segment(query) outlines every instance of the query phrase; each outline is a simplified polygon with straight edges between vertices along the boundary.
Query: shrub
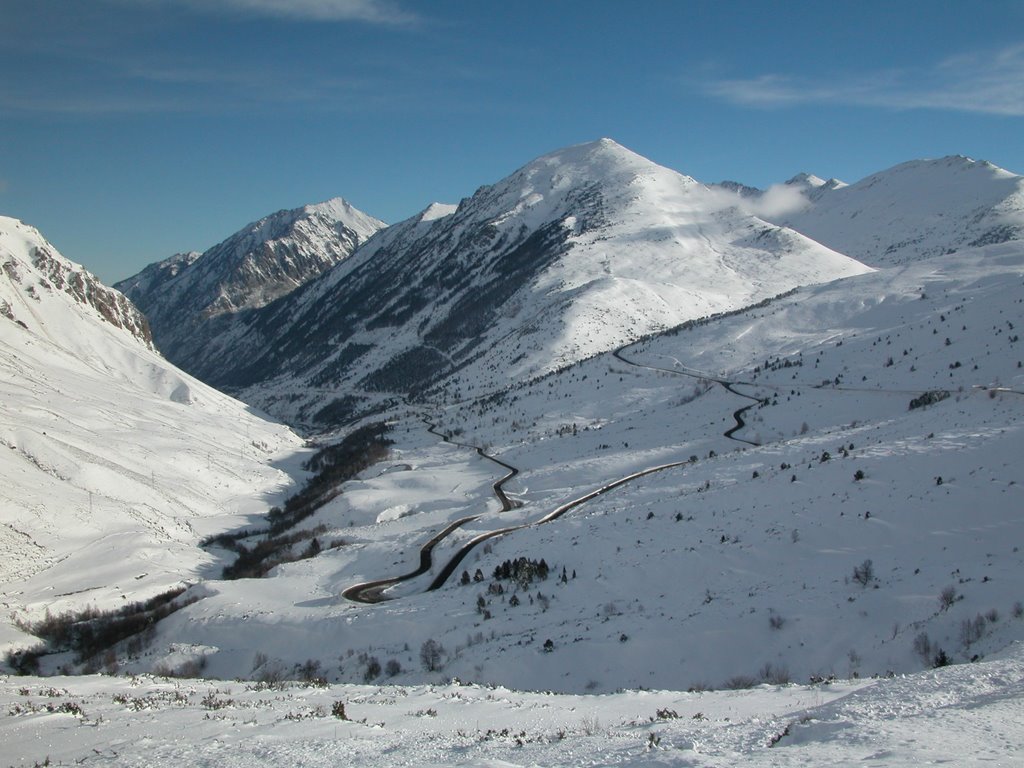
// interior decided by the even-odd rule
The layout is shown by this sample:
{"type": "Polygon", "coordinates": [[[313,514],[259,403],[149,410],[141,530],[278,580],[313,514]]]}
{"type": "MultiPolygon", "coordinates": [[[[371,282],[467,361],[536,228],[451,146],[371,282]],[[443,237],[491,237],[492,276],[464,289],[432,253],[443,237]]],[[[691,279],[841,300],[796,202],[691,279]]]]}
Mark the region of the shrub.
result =
{"type": "MultiPolygon", "coordinates": [[[[320,661],[311,658],[297,668],[297,673],[300,680],[307,681],[312,681],[321,677],[320,671],[321,665],[320,661]]],[[[266,662],[266,658],[263,654],[263,660],[260,666],[266,662]]]]}
{"type": "Polygon", "coordinates": [[[224,569],[223,578],[230,579],[262,577],[279,564],[317,556],[322,550],[321,542],[315,538],[327,530],[323,525],[311,530],[284,534],[340,494],[339,486],[370,466],[386,457],[392,441],[385,436],[390,427],[380,422],[365,425],[355,430],[338,443],[323,448],[304,464],[303,468],[315,474],[300,491],[288,498],[282,507],[272,507],[267,514],[268,527],[260,530],[247,530],[210,537],[201,546],[218,545],[232,550],[239,554],[236,562],[224,569]],[[293,544],[311,539],[310,544],[299,553],[292,552],[293,544]],[[257,536],[266,537],[247,547],[242,541],[257,536]]]}
{"type": "Polygon", "coordinates": [[[375,657],[370,657],[367,661],[366,669],[364,673],[364,681],[368,683],[380,676],[382,669],[379,660],[375,657]]]}
{"type": "Polygon", "coordinates": [[[346,713],[344,701],[335,701],[332,706],[331,714],[339,720],[348,720],[346,713]]]}
{"type": "MultiPolygon", "coordinates": [[[[33,655],[35,659],[44,654],[65,651],[75,652],[77,661],[81,663],[109,649],[118,643],[132,636],[144,636],[152,632],[156,623],[178,610],[197,601],[198,597],[176,600],[186,591],[187,587],[179,587],[144,601],[130,604],[114,610],[102,611],[93,608],[53,615],[47,612],[43,619],[35,622],[17,622],[19,628],[41,638],[45,643],[45,648],[24,652],[18,661],[31,666],[33,655]]],[[[13,662],[12,667],[19,668],[13,662]]]]}
{"type": "Polygon", "coordinates": [[[764,664],[760,672],[761,679],[765,682],[774,685],[784,685],[790,683],[790,673],[788,668],[784,665],[774,665],[769,662],[764,664]]]}
{"type": "Polygon", "coordinates": [[[420,656],[421,662],[425,670],[429,672],[439,671],[443,666],[443,659],[446,652],[442,644],[433,639],[428,639],[422,645],[420,651],[420,656]]]}
{"type": "Polygon", "coordinates": [[[529,559],[525,557],[521,557],[514,560],[507,560],[496,567],[493,576],[494,580],[512,580],[519,584],[521,588],[528,589],[534,580],[545,580],[549,577],[550,567],[543,558],[539,561],[529,559]]]}
{"type": "Polygon", "coordinates": [[[231,547],[238,555],[236,561],[224,569],[222,575],[224,579],[256,578],[262,577],[279,565],[316,556],[320,551],[320,546],[315,537],[325,532],[326,526],[320,525],[315,528],[278,536],[270,536],[248,547],[238,541],[231,547]],[[313,542],[300,553],[293,551],[293,545],[312,538],[313,542]]]}
{"type": "Polygon", "coordinates": [[[921,632],[913,639],[913,651],[921,658],[923,663],[928,664],[932,663],[934,648],[927,632],[921,632]]]}
{"type": "Polygon", "coordinates": [[[6,663],[16,674],[23,675],[34,675],[39,673],[39,660],[45,653],[45,646],[38,646],[34,648],[18,650],[11,650],[7,651],[4,658],[6,663]]]}
{"type": "Polygon", "coordinates": [[[755,687],[758,683],[757,679],[751,676],[742,674],[731,677],[725,681],[723,687],[729,690],[742,690],[755,687]]]}
{"type": "Polygon", "coordinates": [[[865,559],[861,565],[853,567],[853,580],[865,587],[872,581],[874,577],[873,564],[871,559],[865,559]]]}
{"type": "Polygon", "coordinates": [[[909,406],[909,410],[913,410],[919,408],[928,406],[941,401],[950,397],[950,392],[945,390],[933,390],[924,393],[920,396],[911,400],[909,406]]]}
{"type": "Polygon", "coordinates": [[[960,638],[966,648],[979,640],[984,636],[986,624],[986,618],[979,613],[974,619],[966,619],[961,622],[960,638]]]}
{"type": "Polygon", "coordinates": [[[954,586],[951,585],[944,588],[940,593],[939,598],[940,611],[944,611],[951,607],[958,598],[957,591],[954,586]]]}

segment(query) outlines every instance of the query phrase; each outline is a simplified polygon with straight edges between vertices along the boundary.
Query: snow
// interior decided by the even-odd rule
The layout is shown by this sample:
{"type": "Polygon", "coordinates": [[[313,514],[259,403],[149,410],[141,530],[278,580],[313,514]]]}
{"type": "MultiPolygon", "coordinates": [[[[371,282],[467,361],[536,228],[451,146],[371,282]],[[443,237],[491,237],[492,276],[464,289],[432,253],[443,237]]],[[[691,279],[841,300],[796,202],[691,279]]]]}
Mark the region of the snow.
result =
{"type": "MultiPolygon", "coordinates": [[[[46,242],[21,223],[0,219],[0,443],[3,648],[33,642],[14,622],[84,606],[113,607],[188,582],[197,601],[161,621],[142,648],[121,644],[91,666],[117,675],[57,675],[89,667],[64,654],[42,657],[43,677],[0,677],[0,738],[7,763],[302,765],[822,765],[1019,764],[1024,682],[1024,563],[1021,305],[1024,300],[1024,247],[1013,237],[1019,177],[964,158],[910,163],[848,187],[802,179],[821,192],[801,214],[828,248],[795,231],[752,220],[739,203],[604,140],[545,157],[452,210],[431,210],[377,234],[350,262],[376,266],[401,239],[457,232],[475,205],[500,227],[550,220],[567,228],[573,247],[488,329],[487,344],[523,351],[534,336],[538,361],[564,350],[556,365],[488,370],[505,352],[480,359],[417,402],[388,396],[391,451],[300,525],[338,543],[311,558],[279,566],[262,579],[220,580],[229,552],[196,546],[204,535],[250,527],[301,480],[302,443],[291,432],[168,365],[125,322],[119,328],[73,293],[45,289],[31,255],[46,242]],[[617,180],[604,199],[616,226],[591,228],[586,213],[560,196],[594,168],[617,180]],[[354,603],[341,595],[354,584],[412,572],[428,539],[463,519],[434,549],[429,572],[388,588],[381,604],[354,603]],[[528,583],[496,578],[497,566],[517,558],[544,559],[552,574],[528,583]],[[674,268],[646,235],[661,231],[678,254],[701,251],[689,285],[674,268]],[[443,587],[429,592],[432,580],[465,543],[505,527],[511,530],[474,548],[443,587]],[[491,486],[508,471],[473,446],[520,470],[504,487],[518,506],[504,512],[491,486]],[[728,310],[637,341],[642,333],[678,321],[684,304],[698,314],[728,310]],[[835,252],[844,241],[877,256],[873,271],[835,252]],[[419,653],[427,640],[443,646],[439,669],[425,669],[419,653]],[[742,271],[756,287],[737,300],[732,275],[742,271]],[[954,224],[920,227],[942,206],[954,224]],[[940,390],[949,397],[911,409],[921,393],[940,390]],[[964,199],[981,201],[969,224],[964,199]],[[350,721],[331,716],[342,701],[350,721]],[[563,516],[551,512],[586,496],[563,516]]],[[[327,275],[322,286],[343,287],[351,265],[327,275]]],[[[320,403],[340,392],[326,387],[306,393],[320,403]]]]}
{"type": "Polygon", "coordinates": [[[344,198],[337,197],[320,203],[303,206],[302,211],[307,214],[320,214],[342,224],[356,233],[360,240],[364,240],[383,227],[383,222],[359,210],[344,198]]]}
{"type": "Polygon", "coordinates": [[[836,188],[819,195],[811,206],[795,214],[779,216],[777,220],[833,248],[873,266],[888,266],[952,252],[968,246],[1018,239],[1024,231],[1024,178],[988,163],[960,156],[952,156],[939,159],[911,161],[872,175],[852,185],[836,188]]]}
{"type": "Polygon", "coordinates": [[[348,542],[309,561],[279,567],[265,581],[211,582],[209,596],[164,621],[152,650],[122,666],[138,673],[165,662],[172,642],[202,647],[208,673],[226,678],[252,676],[252,659],[261,652],[287,671],[316,658],[331,681],[360,682],[372,657],[402,665],[393,682],[415,684],[437,679],[418,665],[417,650],[427,638],[443,643],[449,655],[442,675],[482,684],[583,693],[645,687],[724,686],[735,678],[877,675],[918,671],[932,664],[913,650],[921,632],[958,663],[992,654],[1024,636],[1017,610],[1024,529],[1016,459],[1021,453],[1020,390],[1024,390],[1015,328],[1024,277],[1024,254],[1017,244],[1001,244],[811,287],[750,310],[631,346],[623,354],[643,369],[604,354],[551,377],[515,387],[503,399],[433,404],[392,413],[394,446],[388,460],[372,468],[306,522],[348,542]],[[460,544],[496,528],[538,521],[566,502],[642,469],[680,461],[685,463],[617,487],[554,521],[510,533],[472,551],[462,568],[484,573],[485,583],[458,586],[458,573],[438,592],[423,591],[460,544]],[[339,593],[356,583],[411,572],[419,561],[419,546],[449,523],[480,514],[437,546],[431,573],[388,590],[391,601],[371,606],[349,603],[339,593]],[[520,606],[486,590],[496,565],[516,557],[545,558],[555,571],[578,575],[517,588],[520,606]],[[523,506],[503,513],[490,487],[506,470],[426,431],[418,410],[521,470],[505,490],[523,506]],[[739,437],[763,444],[758,448],[724,438],[737,408],[751,403],[713,383],[722,376],[738,382],[736,389],[774,403],[748,411],[739,437]],[[928,408],[907,410],[916,395],[941,386],[952,396],[928,408]],[[865,560],[872,560],[876,578],[865,588],[851,578],[865,560]],[[962,626],[986,615],[984,637],[963,641],[962,626]],[[951,585],[962,599],[943,609],[938,595],[951,585]],[[482,594],[490,619],[476,607],[482,594]],[[698,369],[711,379],[681,375],[698,369]]]}
{"type": "Polygon", "coordinates": [[[104,609],[119,606],[128,596],[146,598],[181,583],[196,581],[208,572],[214,558],[196,546],[202,537],[237,525],[290,487],[301,441],[285,427],[264,420],[239,403],[174,368],[127,328],[114,326],[97,311],[66,293],[45,288],[46,277],[33,265],[33,253],[42,250],[71,273],[80,268],[63,259],[36,231],[11,219],[0,219],[0,260],[7,270],[0,282],[0,300],[11,308],[13,319],[0,317],[0,460],[2,523],[0,527],[0,580],[5,613],[0,630],[0,647],[23,644],[28,638],[11,624],[12,617],[35,619],[44,611],[93,604],[104,609]]]}
{"type": "MultiPolygon", "coordinates": [[[[652,162],[607,139],[563,149],[536,159],[496,184],[483,187],[444,217],[421,215],[381,231],[355,253],[284,306],[277,306],[230,339],[234,359],[212,374],[232,383],[231,370],[259,361],[268,373],[241,392],[242,398],[296,424],[310,424],[322,398],[317,389],[325,380],[331,390],[374,395],[359,383],[404,352],[431,349],[460,372],[442,385],[449,391],[502,389],[507,381],[540,376],[643,335],[691,319],[753,303],[801,285],[870,272],[870,268],[786,228],[775,226],[731,203],[729,196],[652,162]],[[349,342],[370,347],[355,365],[337,366],[339,353],[349,342]],[[535,254],[531,238],[556,229],[565,242],[549,243],[544,257],[535,254]],[[460,340],[451,338],[464,324],[475,329],[460,340]],[[410,315],[398,326],[388,318],[410,315]],[[479,297],[497,295],[491,303],[479,297]]],[[[787,188],[761,204],[774,209],[800,194],[787,188]]]]}
{"type": "Polygon", "coordinates": [[[458,209],[456,205],[447,204],[435,202],[426,208],[420,215],[419,220],[422,222],[430,222],[452,214],[458,209]]]}
{"type": "Polygon", "coordinates": [[[234,313],[263,306],[290,293],[348,257],[357,247],[386,224],[358,210],[342,197],[276,213],[252,223],[200,255],[178,255],[148,266],[141,273],[116,284],[147,313],[159,348],[171,360],[195,372],[222,354],[217,346],[228,337],[224,327],[234,313]]]}
{"type": "Polygon", "coordinates": [[[456,684],[421,686],[316,686],[289,683],[272,686],[234,682],[138,677],[8,678],[0,682],[0,733],[10,765],[72,764],[84,761],[99,765],[333,766],[337,764],[506,767],[545,765],[672,766],[747,766],[862,765],[900,767],[951,761],[958,765],[1013,765],[1024,757],[1017,734],[1024,708],[1024,652],[1017,644],[998,659],[889,679],[801,686],[764,686],[748,691],[685,693],[662,691],[632,691],[598,696],[516,692],[508,689],[456,684]],[[337,703],[343,704],[347,721],[331,715],[337,703]]]}

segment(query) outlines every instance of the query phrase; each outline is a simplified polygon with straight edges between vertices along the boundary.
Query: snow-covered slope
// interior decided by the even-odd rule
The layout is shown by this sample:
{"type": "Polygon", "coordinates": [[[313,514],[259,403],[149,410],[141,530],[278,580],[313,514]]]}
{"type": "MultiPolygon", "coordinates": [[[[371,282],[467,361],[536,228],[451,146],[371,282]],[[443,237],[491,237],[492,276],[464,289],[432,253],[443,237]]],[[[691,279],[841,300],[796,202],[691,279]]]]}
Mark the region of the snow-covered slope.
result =
{"type": "Polygon", "coordinates": [[[60,343],[67,346],[83,345],[74,351],[87,355],[93,351],[87,348],[94,334],[83,326],[62,327],[64,309],[72,307],[93,322],[100,320],[113,327],[124,330],[147,347],[151,347],[150,331],[146,320],[136,307],[120,293],[105,286],[94,276],[80,266],[67,261],[33,228],[15,219],[0,216],[0,315],[33,333],[48,336],[51,332],[62,336],[60,343]]]}
{"type": "Polygon", "coordinates": [[[535,160],[493,186],[483,187],[451,212],[434,209],[376,235],[351,258],[285,300],[242,318],[202,356],[208,362],[199,372],[213,382],[244,390],[244,398],[299,423],[324,423],[349,411],[331,400],[380,393],[420,391],[444,381],[449,392],[505,386],[508,381],[538,376],[647,333],[696,317],[753,303],[795,287],[863,273],[869,269],[788,229],[776,226],[723,202],[722,193],[649,161],[607,139],[562,150],[535,160]]]}
{"type": "Polygon", "coordinates": [[[718,688],[789,679],[900,673],[987,656],[1024,637],[1024,599],[1017,576],[1024,565],[1019,459],[1024,453],[1019,308],[1024,296],[1024,250],[1006,242],[796,291],[761,306],[681,328],[538,380],[516,384],[500,395],[389,411],[394,444],[390,457],[345,486],[339,496],[298,527],[345,543],[303,563],[278,567],[269,581],[209,583],[205,599],[165,621],[149,654],[121,660],[127,669],[173,668],[204,659],[210,674],[223,677],[295,674],[310,659],[328,680],[415,683],[446,678],[576,693],[638,687],[718,688]],[[413,572],[428,540],[462,520],[435,545],[427,573],[387,589],[388,603],[363,606],[340,596],[353,584],[413,572]],[[527,525],[477,545],[436,592],[427,589],[462,546],[490,532],[527,525]],[[505,578],[496,569],[520,557],[548,563],[549,578],[505,578]],[[504,487],[518,505],[504,512],[491,487],[510,467],[520,470],[504,487]],[[439,669],[425,668],[419,651],[429,640],[443,647],[439,669]],[[589,495],[585,502],[541,525],[560,505],[589,495]],[[506,463],[504,468],[479,456],[475,444],[506,463]]]}
{"type": "Polygon", "coordinates": [[[142,315],[122,294],[101,285],[80,267],[66,260],[34,229],[13,219],[0,217],[0,586],[4,614],[0,630],[0,647],[25,637],[9,624],[12,616],[37,617],[43,612],[90,605],[108,608],[155,594],[181,582],[198,580],[213,560],[196,546],[203,535],[239,525],[247,514],[261,512],[291,482],[279,463],[300,449],[300,440],[285,427],[259,419],[246,407],[176,369],[152,349],[142,315]]]}
{"type": "Polygon", "coordinates": [[[326,202],[278,212],[249,225],[203,254],[180,254],[151,265],[138,274],[115,285],[147,314],[158,347],[169,359],[190,371],[198,367],[195,357],[206,339],[219,333],[218,318],[247,309],[258,308],[308,282],[350,255],[357,246],[386,225],[358,210],[342,198],[335,198],[326,202]]]}
{"type": "Polygon", "coordinates": [[[795,214],[784,213],[771,220],[789,226],[830,247],[873,266],[897,265],[970,247],[1024,239],[1024,178],[988,163],[960,156],[952,156],[939,159],[911,161],[872,175],[850,186],[832,187],[818,185],[807,195],[811,204],[795,214]]]}
{"type": "MultiPolygon", "coordinates": [[[[1014,764],[1020,745],[992,737],[1019,722],[1024,560],[1021,306],[1024,301],[1024,246],[1013,237],[805,287],[753,306],[698,320],[544,375],[530,366],[531,340],[568,360],[638,334],[648,315],[627,331],[591,270],[590,254],[618,280],[664,266],[652,211],[659,211],[674,254],[701,240],[719,263],[692,249],[697,277],[729,281],[719,265],[762,267],[771,250],[733,251],[751,215],[742,205],[601,141],[545,157],[452,209],[438,205],[377,235],[342,266],[232,328],[224,343],[279,344],[279,378],[256,391],[314,409],[352,392],[377,397],[394,442],[389,455],[328,495],[329,502],[285,532],[312,556],[273,568],[264,579],[219,580],[227,550],[198,553],[193,535],[157,513],[124,525],[156,526],[163,534],[94,535],[94,546],[51,545],[68,559],[4,582],[4,602],[22,618],[92,599],[111,606],[137,574],[144,589],[200,574],[208,579],[188,594],[201,599],[159,622],[147,643],[120,642],[89,662],[134,675],[156,670],[262,683],[24,679],[0,689],[10,714],[3,724],[22,762],[43,761],[42,740],[66,761],[90,755],[114,764],[135,762],[141,748],[117,743],[142,731],[149,761],[257,764],[262,760],[499,764],[917,764],[954,755],[1014,764]],[[381,587],[384,603],[348,600],[353,585],[414,572],[426,560],[424,573],[381,587]],[[436,349],[388,369],[383,349],[436,349]],[[423,396],[406,404],[382,383],[406,386],[406,374],[423,396]],[[330,368],[318,361],[317,338],[336,345],[330,368]],[[582,321],[595,306],[604,309],[609,328],[582,321]],[[313,680],[271,694],[265,688],[288,678],[313,680]],[[572,175],[584,165],[596,170],[597,188],[572,175]],[[185,745],[164,735],[174,728],[196,734],[185,745]],[[135,556],[111,567],[111,547],[135,556]],[[576,332],[577,353],[553,328],[576,332]],[[329,716],[338,701],[355,723],[329,716]],[[509,504],[500,504],[494,484],[502,477],[509,504]],[[845,682],[793,685],[836,675],[845,682]],[[517,693],[502,686],[570,694],[517,693]]],[[[200,412],[208,391],[189,384],[193,407],[174,402],[177,384],[143,395],[112,387],[79,359],[15,350],[33,364],[8,377],[43,393],[5,398],[4,500],[25,519],[52,514],[41,497],[61,499],[62,536],[80,532],[102,462],[82,457],[83,445],[118,446],[114,487],[143,501],[103,500],[110,517],[165,507],[142,495],[148,488],[193,505],[188,522],[212,533],[233,523],[211,510],[257,511],[264,503],[242,506],[247,482],[270,497],[271,472],[257,476],[230,400],[200,412]],[[147,428],[161,440],[155,472],[147,428]],[[209,446],[213,475],[201,472],[202,447],[209,446]]],[[[794,254],[826,254],[787,230],[767,230],[798,244],[794,254]]],[[[42,657],[43,672],[78,666],[66,654],[42,657]]],[[[958,229],[929,239],[957,249],[958,229]]],[[[233,525],[252,530],[259,522],[236,513],[233,525]]],[[[6,335],[29,330],[0,318],[6,335]]],[[[100,361],[119,358],[94,341],[100,361]]],[[[31,565],[27,539],[16,555],[31,565]]],[[[262,534],[238,539],[255,548],[262,534]]]]}
{"type": "Polygon", "coordinates": [[[861,766],[907,768],[936,764],[1013,766],[1024,759],[1017,733],[1024,715],[1024,652],[1019,645],[994,660],[893,678],[719,692],[628,691],[604,695],[558,695],[454,683],[426,686],[277,684],[271,687],[236,682],[105,677],[13,678],[0,683],[0,705],[9,714],[0,721],[6,761],[18,766],[96,764],[112,766],[278,766],[289,763],[309,767],[347,765],[388,768],[396,765],[497,767],[538,766],[743,766],[748,767],[861,766]]]}

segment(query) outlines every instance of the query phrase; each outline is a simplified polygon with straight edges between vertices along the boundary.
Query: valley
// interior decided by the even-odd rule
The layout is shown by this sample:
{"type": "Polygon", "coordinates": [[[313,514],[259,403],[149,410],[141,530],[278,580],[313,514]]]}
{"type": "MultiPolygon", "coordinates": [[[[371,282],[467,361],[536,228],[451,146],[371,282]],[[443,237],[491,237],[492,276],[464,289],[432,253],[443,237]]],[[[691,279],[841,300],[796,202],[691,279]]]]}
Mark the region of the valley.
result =
{"type": "MultiPolygon", "coordinates": [[[[440,206],[371,234],[333,265],[266,303],[199,317],[189,365],[239,400],[174,367],[154,349],[140,317],[20,222],[1,219],[4,510],[3,644],[9,671],[0,688],[9,716],[0,721],[23,763],[45,756],[26,747],[55,724],[73,732],[45,752],[69,761],[92,749],[102,764],[132,764],[138,750],[108,748],[127,719],[146,712],[146,736],[168,760],[176,751],[160,730],[217,718],[236,747],[251,727],[263,753],[220,754],[209,740],[188,754],[231,761],[356,759],[379,765],[404,738],[425,738],[441,762],[534,764],[571,747],[580,759],[619,765],[661,760],[694,764],[794,764],[862,752],[889,765],[912,764],[933,748],[907,742],[942,695],[970,732],[945,739],[984,753],[986,728],[1006,727],[1019,712],[1024,518],[1021,319],[1024,302],[1024,187],[1019,176],[962,157],[906,164],[857,184],[812,184],[803,208],[769,223],[750,212],[737,192],[702,185],[604,140],[548,154],[454,206],[440,206]],[[42,643],[32,634],[47,621],[96,628],[98,615],[169,593],[175,606],[147,630],[93,654],[42,643]],[[312,757],[310,744],[340,730],[333,751],[312,757]],[[907,721],[887,730],[888,710],[907,721]],[[38,667],[21,664],[35,647],[38,667]]],[[[161,268],[217,277],[244,249],[217,247],[161,268]]],[[[335,214],[375,221],[339,204],[283,212],[288,221],[335,214]]],[[[216,296],[220,283],[199,284],[194,295],[216,296]]],[[[1009,743],[993,749],[999,759],[1020,751],[1009,743]]]]}

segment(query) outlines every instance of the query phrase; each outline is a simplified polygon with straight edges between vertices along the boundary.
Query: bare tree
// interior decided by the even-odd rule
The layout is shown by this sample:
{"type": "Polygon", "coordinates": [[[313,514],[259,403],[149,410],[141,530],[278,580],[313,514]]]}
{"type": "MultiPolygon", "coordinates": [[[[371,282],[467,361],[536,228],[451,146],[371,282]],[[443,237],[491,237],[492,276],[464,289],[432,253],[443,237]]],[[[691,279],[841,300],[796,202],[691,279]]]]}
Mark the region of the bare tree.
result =
{"type": "Polygon", "coordinates": [[[446,652],[443,646],[434,639],[428,639],[422,645],[420,651],[420,658],[425,671],[432,672],[440,670],[443,666],[443,660],[446,652]]]}

